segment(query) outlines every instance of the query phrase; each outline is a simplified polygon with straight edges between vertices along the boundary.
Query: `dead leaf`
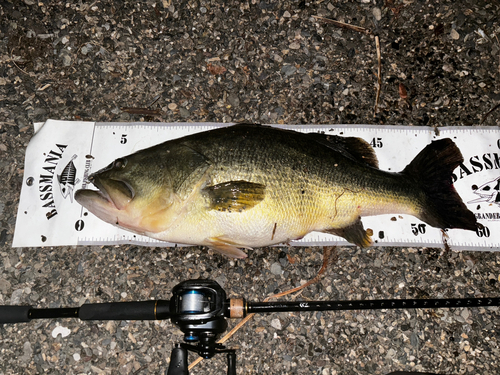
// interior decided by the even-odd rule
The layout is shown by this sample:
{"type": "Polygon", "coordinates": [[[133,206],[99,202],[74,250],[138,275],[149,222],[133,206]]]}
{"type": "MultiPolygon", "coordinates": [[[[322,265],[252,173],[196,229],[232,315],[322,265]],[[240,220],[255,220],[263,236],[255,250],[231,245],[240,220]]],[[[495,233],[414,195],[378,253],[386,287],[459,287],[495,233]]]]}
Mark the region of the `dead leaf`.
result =
{"type": "Polygon", "coordinates": [[[210,63],[208,64],[207,65],[207,70],[213,75],[220,75],[224,74],[227,70],[226,68],[222,66],[216,65],[210,63]]]}
{"type": "Polygon", "coordinates": [[[406,100],[407,100],[408,97],[406,88],[405,87],[402,83],[399,83],[399,94],[401,99],[406,100]]]}

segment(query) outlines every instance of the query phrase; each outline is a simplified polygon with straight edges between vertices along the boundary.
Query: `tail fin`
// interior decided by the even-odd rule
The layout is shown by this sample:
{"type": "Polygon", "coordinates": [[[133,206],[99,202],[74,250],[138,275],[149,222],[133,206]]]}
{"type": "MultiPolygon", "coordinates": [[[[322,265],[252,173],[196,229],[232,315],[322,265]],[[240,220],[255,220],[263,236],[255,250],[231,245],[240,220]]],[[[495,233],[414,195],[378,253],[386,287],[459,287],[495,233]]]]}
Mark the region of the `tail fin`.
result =
{"type": "Polygon", "coordinates": [[[452,173],[455,168],[463,162],[463,157],[460,151],[454,142],[450,138],[434,141],[423,149],[414,159],[402,172],[418,184],[424,192],[424,198],[422,211],[419,216],[419,218],[430,225],[440,228],[457,228],[471,230],[476,230],[477,226],[477,222],[475,216],[465,205],[453,186],[452,181],[452,173]]]}

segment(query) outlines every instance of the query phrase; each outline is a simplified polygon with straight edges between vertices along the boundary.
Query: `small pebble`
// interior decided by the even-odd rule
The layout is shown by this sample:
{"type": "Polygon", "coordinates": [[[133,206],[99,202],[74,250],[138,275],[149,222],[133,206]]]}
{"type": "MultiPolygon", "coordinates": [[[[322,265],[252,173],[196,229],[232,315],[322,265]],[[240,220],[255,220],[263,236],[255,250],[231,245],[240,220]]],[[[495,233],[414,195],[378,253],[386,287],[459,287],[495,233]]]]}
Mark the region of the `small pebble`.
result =
{"type": "Polygon", "coordinates": [[[67,54],[63,54],[62,57],[62,61],[64,66],[70,66],[72,62],[72,61],[71,57],[67,54]]]}
{"type": "Polygon", "coordinates": [[[10,304],[13,305],[19,305],[21,302],[21,297],[23,294],[24,289],[18,289],[14,291],[13,291],[11,296],[11,300],[10,304]]]}
{"type": "Polygon", "coordinates": [[[53,338],[55,338],[60,334],[63,338],[69,336],[69,335],[71,332],[71,330],[66,327],[60,326],[56,326],[53,330],[51,334],[53,338]]]}
{"type": "Polygon", "coordinates": [[[283,329],[282,328],[281,322],[277,317],[276,319],[272,319],[271,322],[271,326],[276,329],[279,330],[283,329]]]}
{"type": "Polygon", "coordinates": [[[187,109],[183,107],[181,107],[179,111],[179,112],[181,116],[181,117],[186,118],[190,117],[191,114],[188,109],[187,109]]]}
{"type": "Polygon", "coordinates": [[[453,67],[452,66],[448,64],[444,64],[442,68],[443,70],[443,71],[447,72],[451,72],[453,71],[453,67]]]}
{"type": "Polygon", "coordinates": [[[284,65],[281,70],[282,73],[286,75],[284,76],[290,76],[296,72],[296,67],[292,65],[284,65]]]}
{"type": "Polygon", "coordinates": [[[233,107],[238,107],[240,103],[240,101],[238,97],[235,93],[231,93],[230,95],[229,93],[227,100],[231,105],[233,107]]]}
{"type": "Polygon", "coordinates": [[[277,275],[281,275],[282,271],[282,267],[281,267],[280,263],[276,262],[272,264],[270,270],[272,274],[277,275]]]}

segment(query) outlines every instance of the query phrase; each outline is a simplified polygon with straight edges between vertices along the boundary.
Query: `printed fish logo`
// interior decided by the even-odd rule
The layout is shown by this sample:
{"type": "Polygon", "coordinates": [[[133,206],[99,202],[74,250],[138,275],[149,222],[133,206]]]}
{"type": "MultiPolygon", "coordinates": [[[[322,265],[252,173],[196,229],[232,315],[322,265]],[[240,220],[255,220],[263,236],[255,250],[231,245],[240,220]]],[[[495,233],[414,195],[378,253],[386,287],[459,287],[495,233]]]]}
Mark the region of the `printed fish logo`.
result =
{"type": "Polygon", "coordinates": [[[74,158],[75,160],[77,156],[76,153],[67,164],[60,175],[57,175],[57,177],[62,195],[65,199],[69,196],[71,203],[73,202],[73,192],[76,184],[77,184],[81,181],[76,178],[76,168],[73,162],[74,158]]]}
{"type": "Polygon", "coordinates": [[[467,203],[474,203],[483,202],[494,203],[500,206],[500,177],[497,178],[484,184],[479,187],[474,189],[474,193],[481,197],[467,203]]]}

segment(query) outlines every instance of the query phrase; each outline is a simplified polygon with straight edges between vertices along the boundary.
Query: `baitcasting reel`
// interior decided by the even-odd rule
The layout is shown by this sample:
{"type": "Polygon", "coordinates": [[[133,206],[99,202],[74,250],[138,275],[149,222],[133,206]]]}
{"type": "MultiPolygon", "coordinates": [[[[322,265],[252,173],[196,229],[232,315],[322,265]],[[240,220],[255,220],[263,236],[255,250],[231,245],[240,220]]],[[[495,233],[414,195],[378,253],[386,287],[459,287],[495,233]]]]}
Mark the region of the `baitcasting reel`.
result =
{"type": "Polygon", "coordinates": [[[184,341],[195,344],[176,344],[173,350],[167,375],[188,375],[187,351],[195,352],[205,359],[211,358],[218,353],[228,353],[228,375],[236,375],[236,355],[235,350],[227,349],[215,342],[226,329],[228,325],[226,320],[227,312],[227,302],[226,293],[217,282],[209,280],[189,280],[179,284],[173,288],[170,303],[171,320],[184,334],[184,341]]]}

